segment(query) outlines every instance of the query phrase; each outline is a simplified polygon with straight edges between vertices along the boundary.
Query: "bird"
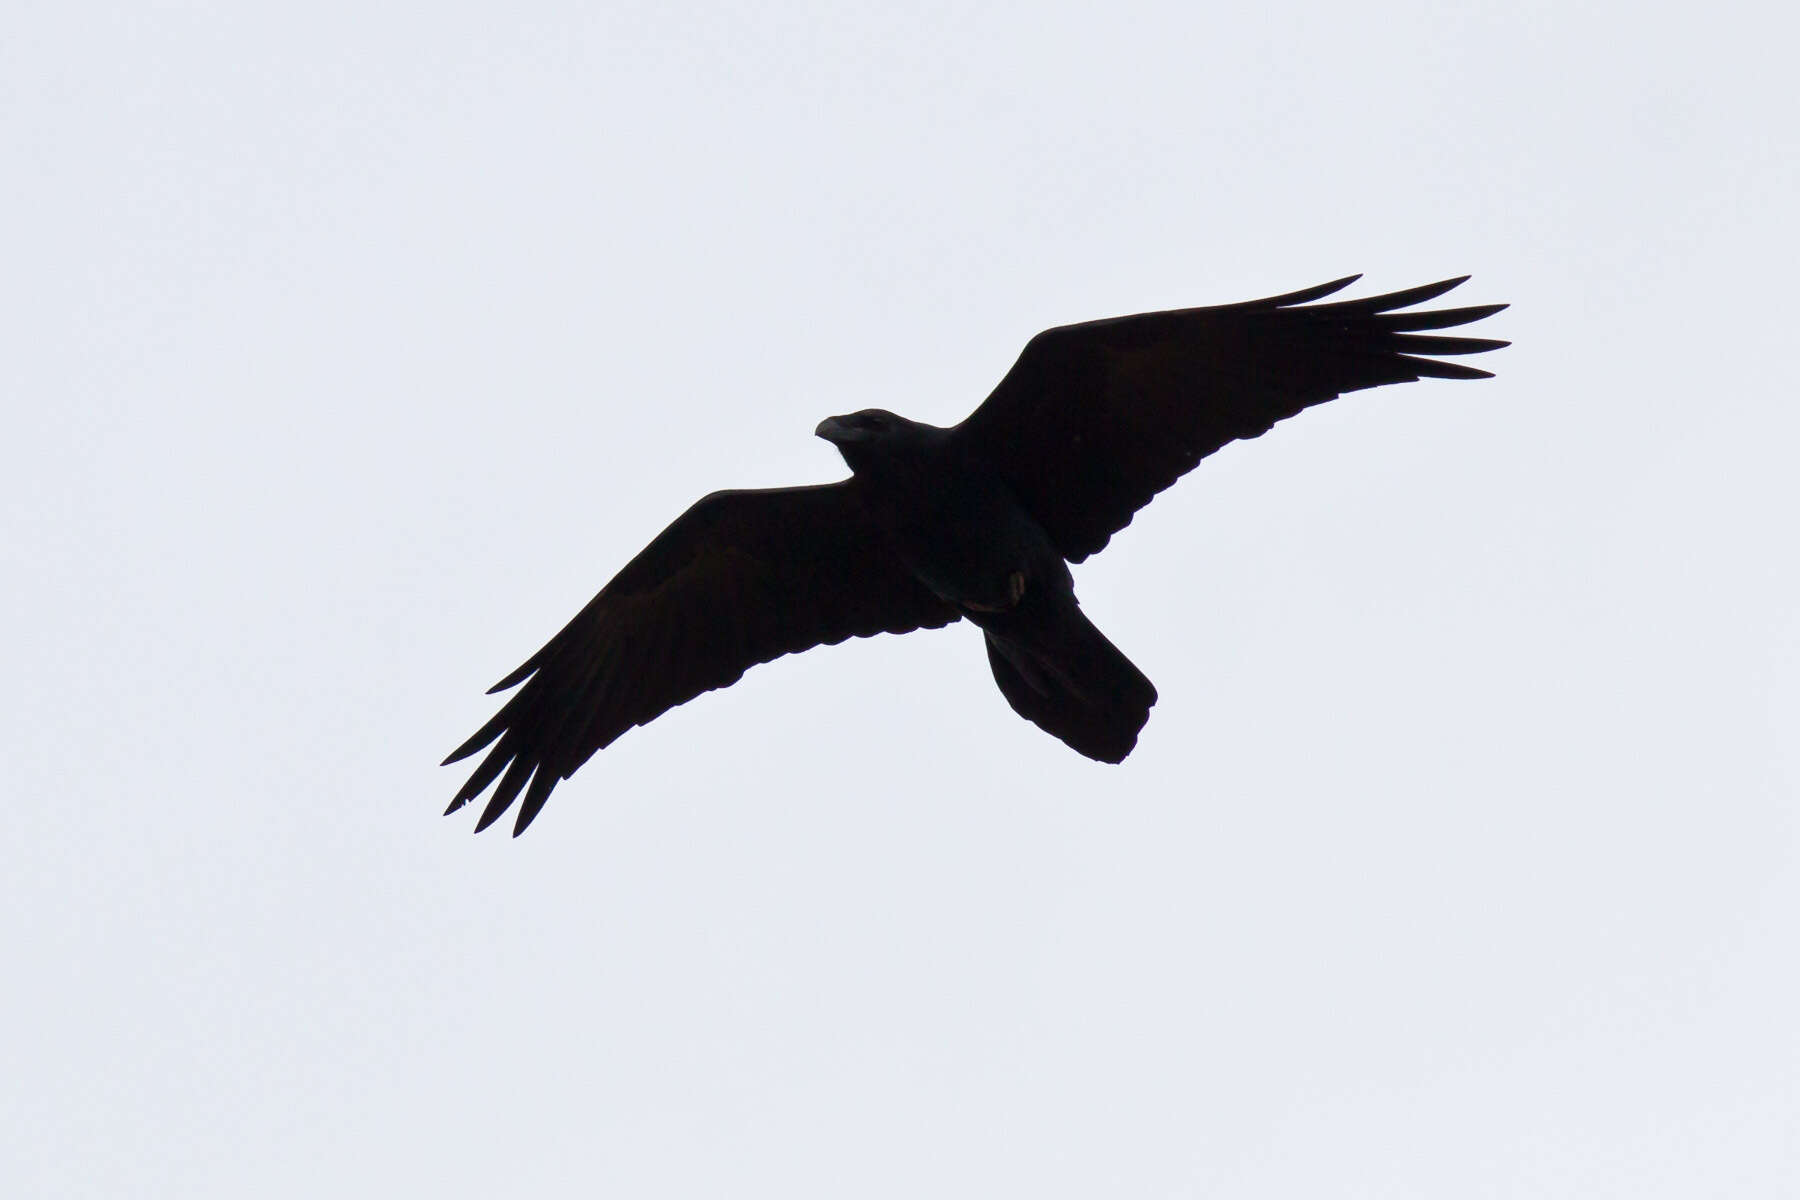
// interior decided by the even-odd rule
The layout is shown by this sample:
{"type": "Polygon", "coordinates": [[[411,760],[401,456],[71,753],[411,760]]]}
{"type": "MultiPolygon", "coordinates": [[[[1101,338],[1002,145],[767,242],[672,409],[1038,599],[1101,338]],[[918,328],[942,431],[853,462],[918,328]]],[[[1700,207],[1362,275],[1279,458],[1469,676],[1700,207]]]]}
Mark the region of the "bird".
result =
{"type": "Polygon", "coordinates": [[[1145,313],[1055,327],[1035,335],[986,400],[958,425],[938,428],[876,408],[825,418],[814,432],[838,449],[852,475],[830,484],[714,492],[697,501],[624,566],[564,628],[489,691],[517,690],[443,765],[488,751],[445,810],[453,814],[498,781],[475,826],[480,833],[520,801],[513,836],[530,826],[558,784],[624,733],[707,691],[732,686],[755,664],[855,637],[938,628],[966,619],[981,630],[993,678],[1013,711],[1089,759],[1116,764],[1131,753],[1158,697],[1153,683],[1082,613],[1069,567],[1101,551],[1148,501],[1220,448],[1350,391],[1426,379],[1491,379],[1491,372],[1438,359],[1499,349],[1508,341],[1428,333],[1483,320],[1507,304],[1415,310],[1467,281],[1469,275],[1362,299],[1327,299],[1361,278],[1353,275],[1314,287],[1240,303],[1145,313]]]}

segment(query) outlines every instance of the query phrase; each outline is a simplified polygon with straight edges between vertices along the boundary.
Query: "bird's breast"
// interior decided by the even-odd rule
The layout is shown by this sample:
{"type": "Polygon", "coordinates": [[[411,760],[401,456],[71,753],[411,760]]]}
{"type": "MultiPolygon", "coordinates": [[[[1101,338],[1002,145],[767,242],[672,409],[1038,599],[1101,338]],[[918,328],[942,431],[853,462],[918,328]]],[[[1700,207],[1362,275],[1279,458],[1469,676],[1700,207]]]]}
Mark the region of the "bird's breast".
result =
{"type": "Polygon", "coordinates": [[[939,598],[973,612],[1004,612],[1017,606],[1028,592],[1041,588],[1071,592],[1073,584],[1066,565],[1047,534],[1016,501],[999,488],[966,488],[922,509],[899,532],[895,547],[910,571],[939,598]]]}

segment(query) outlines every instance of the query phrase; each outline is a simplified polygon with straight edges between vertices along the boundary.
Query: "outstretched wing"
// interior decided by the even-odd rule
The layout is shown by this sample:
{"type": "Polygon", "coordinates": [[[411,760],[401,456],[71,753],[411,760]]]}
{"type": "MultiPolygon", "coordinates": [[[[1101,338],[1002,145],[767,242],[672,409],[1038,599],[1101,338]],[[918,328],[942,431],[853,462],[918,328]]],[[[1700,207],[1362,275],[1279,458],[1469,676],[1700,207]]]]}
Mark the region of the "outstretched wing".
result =
{"type": "Polygon", "coordinates": [[[1360,278],[1353,276],[1306,290],[1239,304],[1151,313],[1054,328],[1036,335],[990,397],[956,429],[958,436],[998,471],[1068,559],[1078,562],[1101,549],[1139,508],[1210,454],[1233,440],[1256,437],[1280,420],[1349,391],[1427,378],[1484,379],[1491,373],[1426,356],[1471,354],[1506,346],[1500,340],[1418,334],[1481,320],[1507,306],[1490,305],[1410,313],[1394,312],[1441,296],[1468,276],[1368,299],[1313,304],[1360,278]]]}
{"type": "Polygon", "coordinates": [[[912,578],[888,553],[849,482],[809,487],[717,492],[700,500],[649,544],[562,631],[490,692],[523,685],[490,721],[445,760],[445,766],[493,746],[445,812],[454,812],[500,779],[477,825],[478,832],[494,822],[525,792],[513,835],[523,832],[543,806],[554,786],[618,736],[703,692],[731,685],[753,664],[847,638],[950,624],[960,614],[912,578]]]}

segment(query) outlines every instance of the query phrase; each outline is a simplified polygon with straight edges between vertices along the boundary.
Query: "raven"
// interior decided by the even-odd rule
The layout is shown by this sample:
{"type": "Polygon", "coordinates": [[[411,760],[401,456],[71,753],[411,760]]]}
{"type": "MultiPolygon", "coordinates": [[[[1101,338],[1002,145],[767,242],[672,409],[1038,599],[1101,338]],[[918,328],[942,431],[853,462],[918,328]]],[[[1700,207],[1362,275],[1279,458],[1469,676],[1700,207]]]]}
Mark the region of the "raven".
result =
{"type": "Polygon", "coordinates": [[[489,692],[524,686],[444,762],[446,766],[493,746],[445,810],[453,813],[499,780],[475,831],[497,821],[523,792],[513,836],[527,829],[557,784],[623,733],[708,690],[727,687],[756,663],[853,637],[939,627],[967,618],[982,630],[995,682],[1013,710],[1087,757],[1116,764],[1130,753],[1158,695],[1149,680],[1082,615],[1068,566],[1100,551],[1147,501],[1221,447],[1346,392],[1424,378],[1479,379],[1491,373],[1428,356],[1480,353],[1509,344],[1493,339],[1419,334],[1478,321],[1507,307],[1500,304],[1403,313],[1460,285],[1468,276],[1365,299],[1315,303],[1361,278],[1352,276],[1304,290],[1237,304],[1149,313],[1053,328],[1035,336],[987,400],[954,428],[925,425],[876,409],[825,419],[814,432],[837,446],[853,475],[829,485],[715,492],[698,501],[638,554],[552,639],[489,692]]]}

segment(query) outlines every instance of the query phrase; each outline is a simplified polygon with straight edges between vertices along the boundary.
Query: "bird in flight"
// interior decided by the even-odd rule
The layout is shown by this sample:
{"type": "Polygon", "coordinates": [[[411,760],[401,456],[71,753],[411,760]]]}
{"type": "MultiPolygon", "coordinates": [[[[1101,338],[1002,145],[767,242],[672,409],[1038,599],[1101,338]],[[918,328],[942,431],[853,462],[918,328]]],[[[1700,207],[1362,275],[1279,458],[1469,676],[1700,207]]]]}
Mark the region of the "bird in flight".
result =
{"type": "Polygon", "coordinates": [[[624,567],[560,632],[489,692],[519,688],[494,716],[445,760],[445,766],[488,750],[445,812],[455,812],[499,780],[475,828],[485,830],[520,800],[513,836],[529,827],[556,785],[623,733],[704,692],[729,686],[754,664],[849,638],[940,627],[966,618],[982,630],[995,683],[1015,712],[1089,758],[1117,764],[1130,753],[1158,695],[1152,683],[1081,613],[1069,567],[1100,551],[1143,505],[1215,450],[1346,392],[1425,378],[1479,379],[1491,373],[1433,357],[1474,354],[1506,346],[1506,341],[1425,333],[1479,321],[1507,307],[1500,304],[1406,312],[1461,285],[1467,276],[1370,298],[1317,303],[1360,278],[1353,276],[1300,291],[1237,304],[1149,313],[1058,327],[1037,334],[989,397],[960,424],[943,429],[874,409],[825,419],[814,432],[836,445],[853,474],[837,484],[714,492],[695,503],[624,567]]]}

